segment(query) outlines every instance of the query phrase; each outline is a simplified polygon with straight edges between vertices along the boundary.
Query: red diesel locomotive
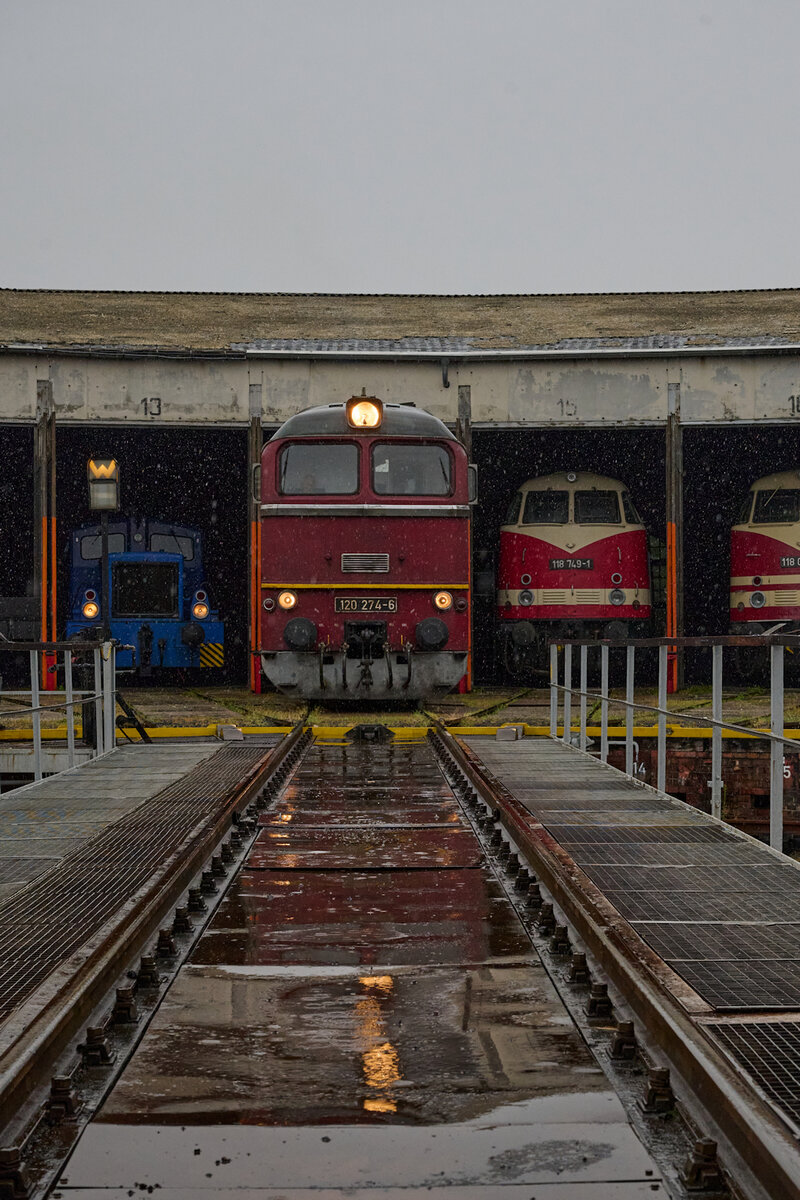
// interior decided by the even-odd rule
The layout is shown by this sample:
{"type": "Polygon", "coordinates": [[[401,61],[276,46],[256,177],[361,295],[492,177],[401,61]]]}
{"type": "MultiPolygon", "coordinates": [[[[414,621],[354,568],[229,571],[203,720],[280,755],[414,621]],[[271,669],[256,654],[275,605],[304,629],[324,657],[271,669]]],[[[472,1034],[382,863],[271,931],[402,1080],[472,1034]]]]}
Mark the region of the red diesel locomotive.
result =
{"type": "Polygon", "coordinates": [[[741,507],[736,524],[731,528],[730,596],[731,634],[775,632],[793,630],[800,620],[800,471],[786,471],[762,477],[753,483],[741,507]]]}
{"type": "Polygon", "coordinates": [[[470,649],[470,469],[464,448],[441,421],[409,404],[386,404],[371,396],[303,411],[285,422],[263,450],[261,481],[262,546],[261,659],[265,677],[280,691],[312,699],[411,700],[448,692],[468,674],[470,649]]]}
{"type": "Polygon", "coordinates": [[[502,655],[507,670],[514,676],[547,664],[547,640],[553,637],[620,638],[645,635],[651,614],[651,588],[646,531],[624,485],[617,480],[585,472],[567,472],[527,480],[514,495],[500,533],[500,550],[497,589],[497,614],[502,655]]]}

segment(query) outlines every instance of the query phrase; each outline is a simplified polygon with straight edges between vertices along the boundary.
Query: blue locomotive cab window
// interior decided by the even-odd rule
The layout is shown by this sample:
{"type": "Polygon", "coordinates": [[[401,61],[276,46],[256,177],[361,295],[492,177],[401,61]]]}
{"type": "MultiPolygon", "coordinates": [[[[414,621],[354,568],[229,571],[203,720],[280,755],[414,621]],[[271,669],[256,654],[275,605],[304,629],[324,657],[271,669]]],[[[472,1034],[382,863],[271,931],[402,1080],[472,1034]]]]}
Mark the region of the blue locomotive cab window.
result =
{"type": "Polygon", "coordinates": [[[565,491],[545,490],[547,491],[529,491],[526,496],[522,521],[523,525],[540,524],[567,524],[569,514],[569,493],[565,491]]]}
{"type": "Polygon", "coordinates": [[[620,524],[619,498],[617,491],[594,489],[584,491],[576,491],[574,496],[575,510],[575,521],[579,524],[620,524]]]}
{"type": "Polygon", "coordinates": [[[351,443],[337,443],[299,442],[288,444],[281,453],[279,471],[279,491],[286,495],[334,495],[355,494],[359,487],[358,447],[351,443]]]}
{"type": "MultiPolygon", "coordinates": [[[[82,560],[99,560],[102,555],[102,539],[100,534],[82,536],[80,540],[80,549],[82,560]]],[[[125,535],[121,533],[110,533],[108,539],[109,554],[120,554],[126,552],[125,535]]]]}
{"type": "Polygon", "coordinates": [[[451,490],[451,462],[449,453],[443,446],[430,444],[389,443],[376,445],[373,450],[372,469],[373,491],[379,495],[449,496],[451,490]]]}
{"type": "Polygon", "coordinates": [[[151,533],[149,547],[151,551],[179,554],[188,562],[194,560],[194,540],[191,536],[168,533],[151,533]]]}
{"type": "Polygon", "coordinates": [[[117,618],[161,617],[166,618],[178,616],[179,585],[179,563],[158,563],[142,561],[112,563],[112,617],[117,618]]]}
{"type": "Polygon", "coordinates": [[[756,524],[797,523],[800,518],[800,489],[781,489],[775,488],[768,490],[757,491],[754,511],[752,521],[756,524]]]}

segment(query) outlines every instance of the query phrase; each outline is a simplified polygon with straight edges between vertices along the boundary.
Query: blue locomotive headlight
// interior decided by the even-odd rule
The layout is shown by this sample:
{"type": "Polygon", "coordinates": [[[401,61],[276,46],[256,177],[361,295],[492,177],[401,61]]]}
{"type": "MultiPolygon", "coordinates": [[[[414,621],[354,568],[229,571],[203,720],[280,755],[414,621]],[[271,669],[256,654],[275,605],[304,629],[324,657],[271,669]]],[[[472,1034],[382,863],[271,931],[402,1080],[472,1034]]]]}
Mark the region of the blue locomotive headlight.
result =
{"type": "Polygon", "coordinates": [[[523,590],[519,596],[519,604],[522,606],[530,606],[533,602],[533,593],[528,590],[523,590]]]}
{"type": "Polygon", "coordinates": [[[202,620],[208,617],[209,613],[209,608],[208,604],[202,601],[197,601],[192,607],[192,615],[195,619],[202,620]]]}
{"type": "Polygon", "coordinates": [[[612,605],[616,606],[620,606],[624,604],[626,599],[625,592],[615,587],[609,594],[609,600],[612,605]]]}
{"type": "Polygon", "coordinates": [[[760,591],[754,591],[750,597],[750,603],[753,608],[760,608],[764,606],[766,602],[766,597],[764,593],[760,591]]]}

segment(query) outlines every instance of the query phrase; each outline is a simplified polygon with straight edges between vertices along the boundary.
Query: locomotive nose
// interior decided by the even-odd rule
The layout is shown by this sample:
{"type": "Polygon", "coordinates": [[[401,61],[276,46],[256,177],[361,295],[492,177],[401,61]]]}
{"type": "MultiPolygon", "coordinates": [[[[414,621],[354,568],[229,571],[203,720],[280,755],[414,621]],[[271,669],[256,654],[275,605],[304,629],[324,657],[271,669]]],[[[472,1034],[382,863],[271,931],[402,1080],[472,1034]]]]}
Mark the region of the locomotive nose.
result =
{"type": "Polygon", "coordinates": [[[315,646],[317,638],[317,628],[314,622],[304,617],[294,617],[286,625],[283,632],[284,641],[292,650],[311,650],[315,646]]]}
{"type": "Polygon", "coordinates": [[[448,627],[441,619],[434,617],[424,619],[417,624],[415,632],[417,645],[423,650],[440,650],[446,645],[449,635],[448,627]]]}

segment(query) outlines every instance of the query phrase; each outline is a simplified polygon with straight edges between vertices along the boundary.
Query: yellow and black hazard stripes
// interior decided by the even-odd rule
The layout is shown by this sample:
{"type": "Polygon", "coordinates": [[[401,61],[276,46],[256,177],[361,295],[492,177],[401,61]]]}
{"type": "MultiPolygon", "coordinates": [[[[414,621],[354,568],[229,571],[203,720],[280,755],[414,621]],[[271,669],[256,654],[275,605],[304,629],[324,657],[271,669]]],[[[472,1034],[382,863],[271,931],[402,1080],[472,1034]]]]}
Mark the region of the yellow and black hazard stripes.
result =
{"type": "Polygon", "coordinates": [[[200,665],[203,667],[220,668],[224,666],[224,645],[221,643],[203,643],[199,648],[200,665]]]}

